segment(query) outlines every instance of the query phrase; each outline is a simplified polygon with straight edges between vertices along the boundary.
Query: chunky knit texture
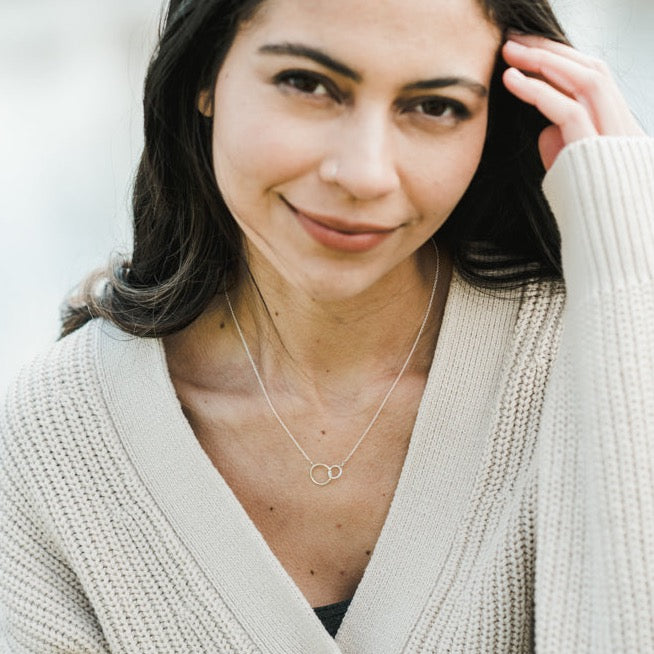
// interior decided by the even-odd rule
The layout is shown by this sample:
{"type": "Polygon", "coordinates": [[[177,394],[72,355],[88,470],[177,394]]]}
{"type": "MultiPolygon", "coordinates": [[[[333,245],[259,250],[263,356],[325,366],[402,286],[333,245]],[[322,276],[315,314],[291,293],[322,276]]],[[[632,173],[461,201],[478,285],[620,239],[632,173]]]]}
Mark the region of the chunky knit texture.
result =
{"type": "Polygon", "coordinates": [[[596,138],[567,147],[546,177],[545,188],[562,230],[566,293],[560,284],[535,284],[508,297],[476,291],[454,274],[439,340],[403,469],[384,528],[336,638],[331,638],[196,440],[176,400],[160,341],[133,338],[98,320],[61,341],[24,371],[9,393],[0,423],[0,652],[34,654],[268,652],[280,654],[507,653],[585,653],[654,652],[654,154],[654,142],[648,139],[596,138]]]}

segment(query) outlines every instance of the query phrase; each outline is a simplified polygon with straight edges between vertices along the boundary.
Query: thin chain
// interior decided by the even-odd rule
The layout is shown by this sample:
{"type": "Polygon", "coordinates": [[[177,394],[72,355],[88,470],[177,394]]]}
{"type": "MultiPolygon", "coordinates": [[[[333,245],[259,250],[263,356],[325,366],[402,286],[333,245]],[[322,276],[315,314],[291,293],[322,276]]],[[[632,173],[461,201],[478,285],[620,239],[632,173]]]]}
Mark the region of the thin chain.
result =
{"type": "Polygon", "coordinates": [[[432,240],[436,255],[436,263],[433,283],[427,307],[417,335],[402,367],[383,399],[378,409],[348,455],[341,463],[330,466],[320,463],[316,463],[310,458],[291,432],[275,408],[269,396],[254,360],[234,311],[227,291],[225,289],[225,295],[228,307],[248,359],[264,396],[271,411],[280,425],[306,460],[311,465],[310,478],[316,485],[325,485],[331,481],[340,478],[343,468],[351,458],[371,429],[403,375],[415,351],[426,326],[433,303],[437,286],[439,274],[439,251],[436,243],[432,240]],[[315,468],[326,468],[328,477],[326,482],[316,481],[314,473],[315,468]],[[337,473],[332,473],[333,468],[337,468],[337,473]]]}

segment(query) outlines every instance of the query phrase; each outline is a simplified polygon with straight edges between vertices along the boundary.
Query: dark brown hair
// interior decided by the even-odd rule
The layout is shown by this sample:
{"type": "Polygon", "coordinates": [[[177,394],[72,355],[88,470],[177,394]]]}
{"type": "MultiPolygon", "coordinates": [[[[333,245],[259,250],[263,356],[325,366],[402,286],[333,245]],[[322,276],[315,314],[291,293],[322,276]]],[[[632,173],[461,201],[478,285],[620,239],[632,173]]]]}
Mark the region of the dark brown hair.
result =
{"type": "MultiPolygon", "coordinates": [[[[263,0],[171,0],[162,27],[158,44],[147,73],[144,92],[145,145],[136,176],[133,197],[133,251],[130,257],[116,257],[105,270],[92,274],[66,302],[62,312],[62,337],[96,316],[106,318],[127,332],[143,336],[161,336],[179,331],[198,317],[221,288],[233,286],[244,265],[240,230],[224,204],[215,180],[211,155],[211,121],[196,110],[200,90],[211,88],[241,23],[253,17],[263,0]]],[[[559,234],[541,188],[544,173],[537,147],[537,137],[548,122],[534,109],[522,103],[506,91],[500,79],[505,65],[498,55],[491,86],[488,132],[481,163],[469,188],[440,232],[451,248],[460,274],[476,286],[492,288],[520,285],[537,278],[561,278],[559,234]]],[[[487,16],[506,33],[510,30],[542,35],[565,43],[565,36],[547,0],[479,0],[487,16]]]]}

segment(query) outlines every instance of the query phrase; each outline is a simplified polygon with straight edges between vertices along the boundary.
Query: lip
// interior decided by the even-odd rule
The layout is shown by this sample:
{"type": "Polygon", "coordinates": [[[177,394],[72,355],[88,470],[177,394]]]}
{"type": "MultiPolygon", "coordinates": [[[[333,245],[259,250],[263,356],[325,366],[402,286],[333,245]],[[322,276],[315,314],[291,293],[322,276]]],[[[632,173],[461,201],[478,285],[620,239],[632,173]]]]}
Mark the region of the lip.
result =
{"type": "Polygon", "coordinates": [[[286,199],[282,198],[306,232],[316,241],[327,248],[344,252],[363,252],[373,249],[397,229],[364,223],[354,223],[335,217],[316,214],[299,209],[290,204],[286,199]]]}

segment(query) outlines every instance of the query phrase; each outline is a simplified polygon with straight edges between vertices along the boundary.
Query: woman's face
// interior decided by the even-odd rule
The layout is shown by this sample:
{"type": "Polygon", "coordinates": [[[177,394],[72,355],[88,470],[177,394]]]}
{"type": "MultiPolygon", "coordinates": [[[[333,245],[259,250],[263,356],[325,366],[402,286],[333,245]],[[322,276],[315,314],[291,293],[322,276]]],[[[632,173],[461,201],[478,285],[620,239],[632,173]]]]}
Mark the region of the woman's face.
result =
{"type": "MultiPolygon", "coordinates": [[[[286,282],[318,299],[333,300],[351,298],[371,287],[403,263],[443,224],[465,191],[479,163],[486,133],[489,84],[500,39],[499,30],[486,20],[474,0],[265,0],[252,21],[241,28],[217,78],[213,106],[213,160],[218,184],[227,205],[246,236],[251,269],[274,271],[286,282]]],[[[201,97],[200,106],[207,112],[207,97],[201,97]]]]}

